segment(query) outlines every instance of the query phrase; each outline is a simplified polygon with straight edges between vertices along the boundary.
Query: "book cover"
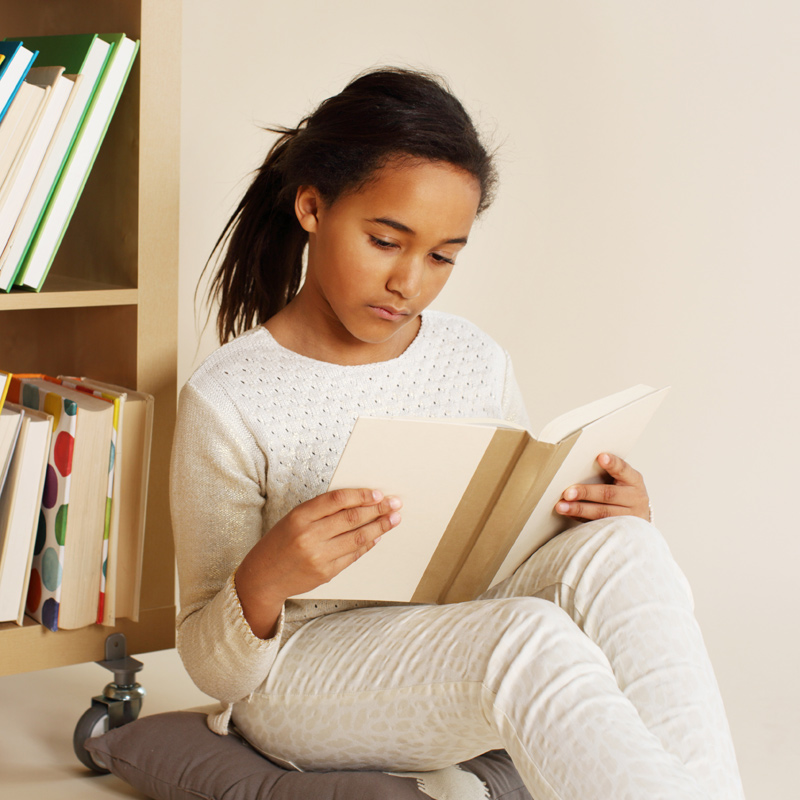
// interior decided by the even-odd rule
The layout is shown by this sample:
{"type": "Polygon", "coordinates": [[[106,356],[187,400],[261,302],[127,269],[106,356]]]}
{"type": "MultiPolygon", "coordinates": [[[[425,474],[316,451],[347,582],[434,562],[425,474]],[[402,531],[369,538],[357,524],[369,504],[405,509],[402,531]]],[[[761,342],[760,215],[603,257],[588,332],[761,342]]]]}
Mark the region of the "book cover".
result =
{"type": "Polygon", "coordinates": [[[119,498],[118,508],[119,522],[117,541],[117,566],[115,572],[116,587],[108,586],[107,597],[113,592],[116,616],[138,621],[139,617],[144,550],[146,514],[153,423],[154,397],[150,394],[84,377],[67,379],[81,382],[88,387],[110,394],[124,396],[123,423],[119,432],[117,457],[118,471],[115,476],[120,485],[114,496],[119,498]]]}
{"type": "Polygon", "coordinates": [[[328,488],[371,487],[403,499],[402,523],[383,537],[380,543],[326,584],[298,597],[440,603],[470,600],[509,575],[541,545],[574,523],[554,512],[555,503],[569,485],[602,480],[595,458],[602,452],[612,452],[625,459],[666,392],[639,385],[561,416],[535,437],[523,428],[498,420],[386,418],[359,417],[328,488]]]}
{"type": "Polygon", "coordinates": [[[2,41],[0,45],[0,52],[4,57],[0,67],[0,121],[2,121],[22,83],[38,54],[37,50],[32,50],[24,46],[19,42],[2,41]]]}
{"type": "Polygon", "coordinates": [[[46,90],[41,87],[23,83],[12,104],[4,122],[0,127],[0,192],[5,192],[9,181],[13,180],[17,167],[23,156],[46,95],[46,90]]]}
{"type": "Polygon", "coordinates": [[[111,50],[96,91],[75,140],[55,189],[33,238],[15,283],[36,291],[40,291],[73,213],[92,167],[138,50],[139,41],[129,39],[123,34],[104,34],[97,37],[111,45],[111,50]]]}
{"type": "Polygon", "coordinates": [[[111,403],[114,407],[112,435],[109,457],[108,478],[102,557],[101,581],[99,595],[97,620],[98,624],[115,625],[115,599],[119,518],[119,505],[121,470],[121,449],[126,393],[111,392],[94,389],[78,380],[63,376],[59,376],[62,385],[99,397],[111,403]]]}
{"type": "Polygon", "coordinates": [[[9,403],[7,407],[22,416],[22,424],[7,483],[0,495],[0,621],[15,621],[18,625],[22,625],[34,550],[38,537],[44,538],[45,528],[41,512],[42,494],[52,429],[53,418],[47,414],[9,403]]]}
{"type": "Polygon", "coordinates": [[[20,429],[21,419],[19,415],[11,412],[4,405],[0,410],[0,492],[3,489],[13,456],[20,429]]]}
{"type": "Polygon", "coordinates": [[[12,373],[0,370],[0,408],[1,410],[5,401],[10,384],[12,373]]]}
{"type": "Polygon", "coordinates": [[[68,100],[32,185],[4,248],[0,252],[0,290],[9,291],[17,277],[25,254],[59,174],[85,106],[83,97],[84,75],[63,75],[61,79],[70,81],[71,88],[68,100]]]}
{"type": "Polygon", "coordinates": [[[25,407],[44,411],[54,416],[53,433],[49,454],[42,500],[45,534],[41,549],[35,550],[27,600],[27,612],[52,631],[81,627],[96,622],[105,513],[109,446],[113,419],[113,406],[107,402],[61,386],[55,379],[44,376],[14,375],[9,393],[13,401],[25,407]]]}
{"type": "MultiPolygon", "coordinates": [[[[23,262],[61,176],[68,157],[97,88],[111,49],[110,45],[95,34],[67,34],[53,36],[25,37],[25,41],[38,49],[37,65],[49,67],[64,67],[65,75],[73,79],[75,83],[69,106],[59,127],[30,197],[14,231],[13,238],[0,257],[0,265],[6,282],[15,281],[19,278],[23,262]]],[[[18,36],[6,41],[21,41],[18,36]]]]}
{"type": "MultiPolygon", "coordinates": [[[[37,122],[17,167],[0,190],[0,254],[4,251],[27,198],[34,184],[35,180],[70,97],[74,83],[62,75],[63,68],[38,67],[31,70],[26,81],[47,91],[37,122]]],[[[4,286],[0,278],[0,288],[7,289],[10,281],[4,286]]]]}

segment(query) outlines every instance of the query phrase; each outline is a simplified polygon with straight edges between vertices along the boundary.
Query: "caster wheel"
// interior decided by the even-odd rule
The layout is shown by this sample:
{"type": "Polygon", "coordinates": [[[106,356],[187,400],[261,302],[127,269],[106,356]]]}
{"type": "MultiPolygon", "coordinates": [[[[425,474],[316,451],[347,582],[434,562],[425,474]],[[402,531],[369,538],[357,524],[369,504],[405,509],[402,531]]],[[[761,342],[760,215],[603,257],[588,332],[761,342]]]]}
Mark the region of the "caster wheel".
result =
{"type": "Polygon", "coordinates": [[[100,774],[106,774],[110,771],[104,766],[97,763],[85,748],[84,743],[87,739],[100,736],[109,730],[109,717],[107,707],[102,705],[94,705],[82,715],[77,724],[73,738],[73,748],[78,759],[89,769],[100,774]]]}

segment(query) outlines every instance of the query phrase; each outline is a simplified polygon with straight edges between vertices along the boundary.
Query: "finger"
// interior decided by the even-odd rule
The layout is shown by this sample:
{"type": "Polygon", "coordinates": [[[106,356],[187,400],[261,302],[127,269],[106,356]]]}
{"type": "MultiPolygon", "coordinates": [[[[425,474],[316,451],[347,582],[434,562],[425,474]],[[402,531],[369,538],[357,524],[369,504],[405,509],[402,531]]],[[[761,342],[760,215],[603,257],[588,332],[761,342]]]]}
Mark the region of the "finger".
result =
{"type": "Polygon", "coordinates": [[[303,503],[295,509],[299,522],[306,525],[336,514],[345,509],[374,506],[383,501],[384,497],[383,493],[377,490],[362,488],[346,488],[327,492],[303,503]]]}
{"type": "Polygon", "coordinates": [[[377,544],[385,533],[399,525],[401,521],[401,515],[395,511],[390,514],[383,516],[356,530],[341,534],[331,543],[339,548],[339,553],[333,562],[337,572],[354,562],[377,544]]]}
{"type": "Polygon", "coordinates": [[[577,519],[588,520],[592,520],[603,519],[615,516],[628,516],[633,515],[632,509],[628,507],[598,503],[568,503],[564,501],[560,501],[555,505],[555,510],[561,515],[577,519]]]}
{"type": "Polygon", "coordinates": [[[611,484],[579,484],[569,488],[562,494],[562,499],[569,502],[581,501],[631,507],[641,504],[643,493],[639,487],[611,484]]]}
{"type": "Polygon", "coordinates": [[[597,460],[600,466],[615,480],[623,484],[635,486],[644,483],[641,474],[621,458],[615,455],[607,453],[599,455],[597,460]]]}
{"type": "Polygon", "coordinates": [[[343,509],[319,522],[321,530],[327,537],[332,538],[347,532],[353,532],[374,521],[397,512],[403,505],[398,497],[386,497],[378,505],[364,506],[356,506],[343,509]]]}

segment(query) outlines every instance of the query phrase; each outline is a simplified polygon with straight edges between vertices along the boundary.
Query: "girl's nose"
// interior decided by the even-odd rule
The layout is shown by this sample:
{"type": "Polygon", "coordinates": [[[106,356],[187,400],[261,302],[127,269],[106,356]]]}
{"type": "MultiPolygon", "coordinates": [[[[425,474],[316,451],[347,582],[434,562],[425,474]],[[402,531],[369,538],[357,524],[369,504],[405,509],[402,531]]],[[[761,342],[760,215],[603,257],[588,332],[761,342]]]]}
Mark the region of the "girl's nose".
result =
{"type": "Polygon", "coordinates": [[[398,259],[395,263],[387,281],[387,288],[391,291],[397,293],[406,299],[414,299],[420,294],[422,286],[423,269],[418,260],[412,257],[398,259]]]}

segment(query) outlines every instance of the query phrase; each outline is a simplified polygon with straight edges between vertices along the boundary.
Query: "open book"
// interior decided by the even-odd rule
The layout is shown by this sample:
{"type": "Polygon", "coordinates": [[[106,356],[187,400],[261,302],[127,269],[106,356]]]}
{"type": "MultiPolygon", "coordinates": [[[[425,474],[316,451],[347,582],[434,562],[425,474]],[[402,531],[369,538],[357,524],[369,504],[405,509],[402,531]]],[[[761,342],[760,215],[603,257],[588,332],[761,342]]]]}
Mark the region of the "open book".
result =
{"type": "Polygon", "coordinates": [[[523,428],[498,420],[390,418],[359,417],[328,488],[369,487],[403,499],[402,524],[384,535],[381,542],[329,582],[298,597],[448,603],[472,599],[510,575],[538,548],[573,523],[553,510],[563,491],[573,484],[602,482],[604,476],[595,459],[601,452],[610,452],[625,459],[668,390],[639,385],[574,410],[554,419],[535,438],[523,428]]]}

